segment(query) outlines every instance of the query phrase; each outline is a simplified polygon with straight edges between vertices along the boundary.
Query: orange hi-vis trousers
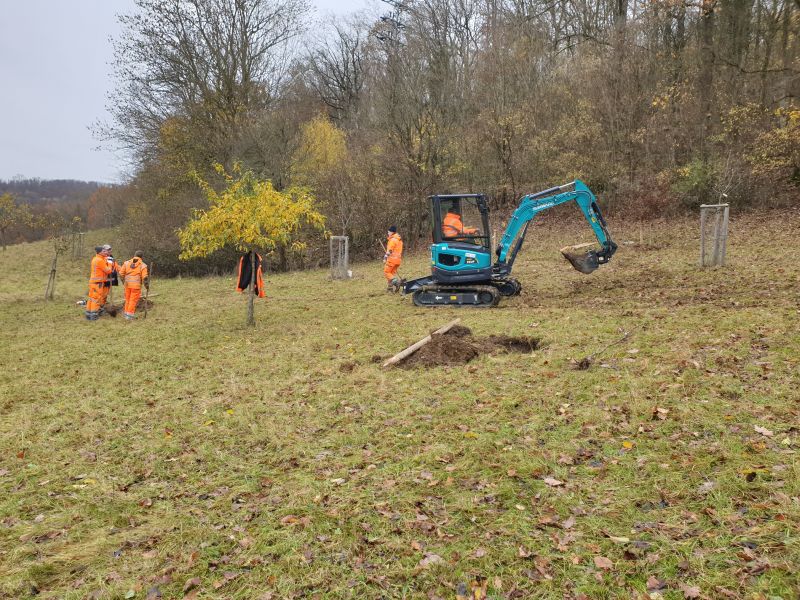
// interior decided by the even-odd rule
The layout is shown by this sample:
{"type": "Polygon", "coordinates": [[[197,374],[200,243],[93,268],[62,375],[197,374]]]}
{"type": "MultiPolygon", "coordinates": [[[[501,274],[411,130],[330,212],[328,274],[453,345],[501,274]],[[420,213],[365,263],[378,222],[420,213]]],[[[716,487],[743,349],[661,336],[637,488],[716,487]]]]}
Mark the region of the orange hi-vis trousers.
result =
{"type": "Polygon", "coordinates": [[[110,286],[106,285],[112,269],[107,263],[106,257],[98,254],[91,260],[91,269],[89,283],[89,289],[86,307],[85,316],[87,320],[94,321],[98,319],[106,302],[106,298],[110,290],[110,286]]]}
{"type": "Polygon", "coordinates": [[[105,305],[105,289],[102,283],[90,283],[85,315],[88,320],[95,320],[99,317],[100,309],[105,305]]]}
{"type": "Polygon", "coordinates": [[[384,267],[384,275],[387,280],[387,283],[392,281],[397,275],[400,263],[391,263],[387,261],[384,267]]]}
{"type": "Polygon", "coordinates": [[[141,288],[135,288],[128,285],[125,289],[124,317],[127,319],[134,319],[136,310],[141,294],[141,288]]]}

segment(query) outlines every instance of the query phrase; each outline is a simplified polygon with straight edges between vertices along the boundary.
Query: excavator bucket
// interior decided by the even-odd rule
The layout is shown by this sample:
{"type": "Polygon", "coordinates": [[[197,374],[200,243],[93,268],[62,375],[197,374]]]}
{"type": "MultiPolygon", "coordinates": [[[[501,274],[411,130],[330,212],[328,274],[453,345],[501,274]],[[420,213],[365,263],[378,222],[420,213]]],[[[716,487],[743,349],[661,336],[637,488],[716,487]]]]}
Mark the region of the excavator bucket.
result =
{"type": "Polygon", "coordinates": [[[596,251],[586,249],[596,245],[592,243],[585,243],[576,245],[563,247],[560,251],[565,258],[569,261],[573,268],[582,273],[586,274],[590,274],[599,267],[599,263],[596,251]]]}

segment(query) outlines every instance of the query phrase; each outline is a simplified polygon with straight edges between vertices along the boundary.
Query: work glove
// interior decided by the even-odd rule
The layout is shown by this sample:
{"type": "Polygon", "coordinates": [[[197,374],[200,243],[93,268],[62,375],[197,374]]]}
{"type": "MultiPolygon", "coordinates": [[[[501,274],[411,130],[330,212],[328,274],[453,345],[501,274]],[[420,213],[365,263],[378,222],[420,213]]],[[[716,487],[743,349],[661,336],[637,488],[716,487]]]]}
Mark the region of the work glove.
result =
{"type": "Polygon", "coordinates": [[[386,262],[388,260],[389,254],[387,253],[385,253],[383,258],[383,262],[386,262]]]}

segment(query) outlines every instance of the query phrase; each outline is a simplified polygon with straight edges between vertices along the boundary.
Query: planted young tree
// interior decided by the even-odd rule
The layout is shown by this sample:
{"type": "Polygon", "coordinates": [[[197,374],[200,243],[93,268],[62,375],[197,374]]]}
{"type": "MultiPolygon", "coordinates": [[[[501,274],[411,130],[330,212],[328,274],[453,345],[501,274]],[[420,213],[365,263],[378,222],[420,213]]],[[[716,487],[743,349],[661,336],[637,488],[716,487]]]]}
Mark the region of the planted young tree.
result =
{"type": "Polygon", "coordinates": [[[227,174],[221,164],[214,167],[225,179],[226,187],[219,193],[206,181],[196,173],[192,175],[207,197],[210,207],[205,210],[195,210],[188,224],[177,232],[181,246],[180,260],[207,256],[220,249],[231,246],[239,251],[251,253],[251,278],[249,290],[247,325],[255,326],[254,305],[256,278],[255,253],[260,250],[270,253],[280,246],[289,246],[298,250],[303,248],[303,243],[294,238],[304,224],[324,232],[324,216],[315,210],[313,196],[303,188],[291,188],[283,192],[275,190],[270,180],[259,180],[250,170],[242,172],[238,164],[234,166],[233,174],[227,174]]]}
{"type": "MultiPolygon", "coordinates": [[[[72,243],[72,233],[70,228],[66,227],[63,218],[57,215],[49,215],[40,218],[40,225],[45,229],[49,231],[50,240],[53,245],[54,255],[44,297],[45,301],[52,300],[54,296],[58,258],[68,250],[72,243]]],[[[80,219],[76,217],[71,224],[75,225],[79,223],[80,219]]]]}

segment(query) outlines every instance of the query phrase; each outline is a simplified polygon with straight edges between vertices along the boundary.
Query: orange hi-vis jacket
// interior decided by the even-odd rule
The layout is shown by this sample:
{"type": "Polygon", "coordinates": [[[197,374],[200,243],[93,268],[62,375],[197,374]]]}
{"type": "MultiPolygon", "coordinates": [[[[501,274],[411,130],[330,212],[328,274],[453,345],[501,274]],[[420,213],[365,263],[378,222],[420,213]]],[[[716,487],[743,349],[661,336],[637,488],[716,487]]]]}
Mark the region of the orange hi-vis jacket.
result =
{"type": "Polygon", "coordinates": [[[124,286],[134,289],[141,289],[143,281],[149,276],[147,265],[139,257],[135,257],[123,263],[118,272],[123,279],[124,286]]]}
{"type": "Polygon", "coordinates": [[[445,237],[454,237],[466,234],[472,234],[477,233],[477,230],[473,228],[464,228],[464,226],[460,215],[449,211],[445,216],[442,227],[443,233],[445,237]]]}
{"type": "Polygon", "coordinates": [[[114,268],[108,261],[107,257],[97,253],[92,259],[91,263],[88,295],[85,314],[87,320],[93,321],[98,319],[101,311],[105,304],[107,295],[110,290],[111,283],[110,278],[114,268]]]}
{"type": "Polygon", "coordinates": [[[388,238],[386,249],[387,258],[386,259],[386,263],[390,265],[398,265],[401,263],[403,248],[403,243],[400,235],[396,233],[392,233],[388,238]]]}
{"type": "MultiPolygon", "coordinates": [[[[252,274],[251,271],[251,258],[249,253],[240,257],[237,274],[237,284],[236,291],[241,293],[248,289],[251,283],[252,274]]],[[[256,283],[255,294],[261,298],[265,298],[265,293],[262,269],[262,257],[257,252],[255,256],[256,276],[256,283]]]]}
{"type": "Polygon", "coordinates": [[[91,264],[89,285],[101,285],[109,281],[110,276],[113,270],[113,265],[108,262],[107,257],[97,253],[92,259],[91,264]]]}

